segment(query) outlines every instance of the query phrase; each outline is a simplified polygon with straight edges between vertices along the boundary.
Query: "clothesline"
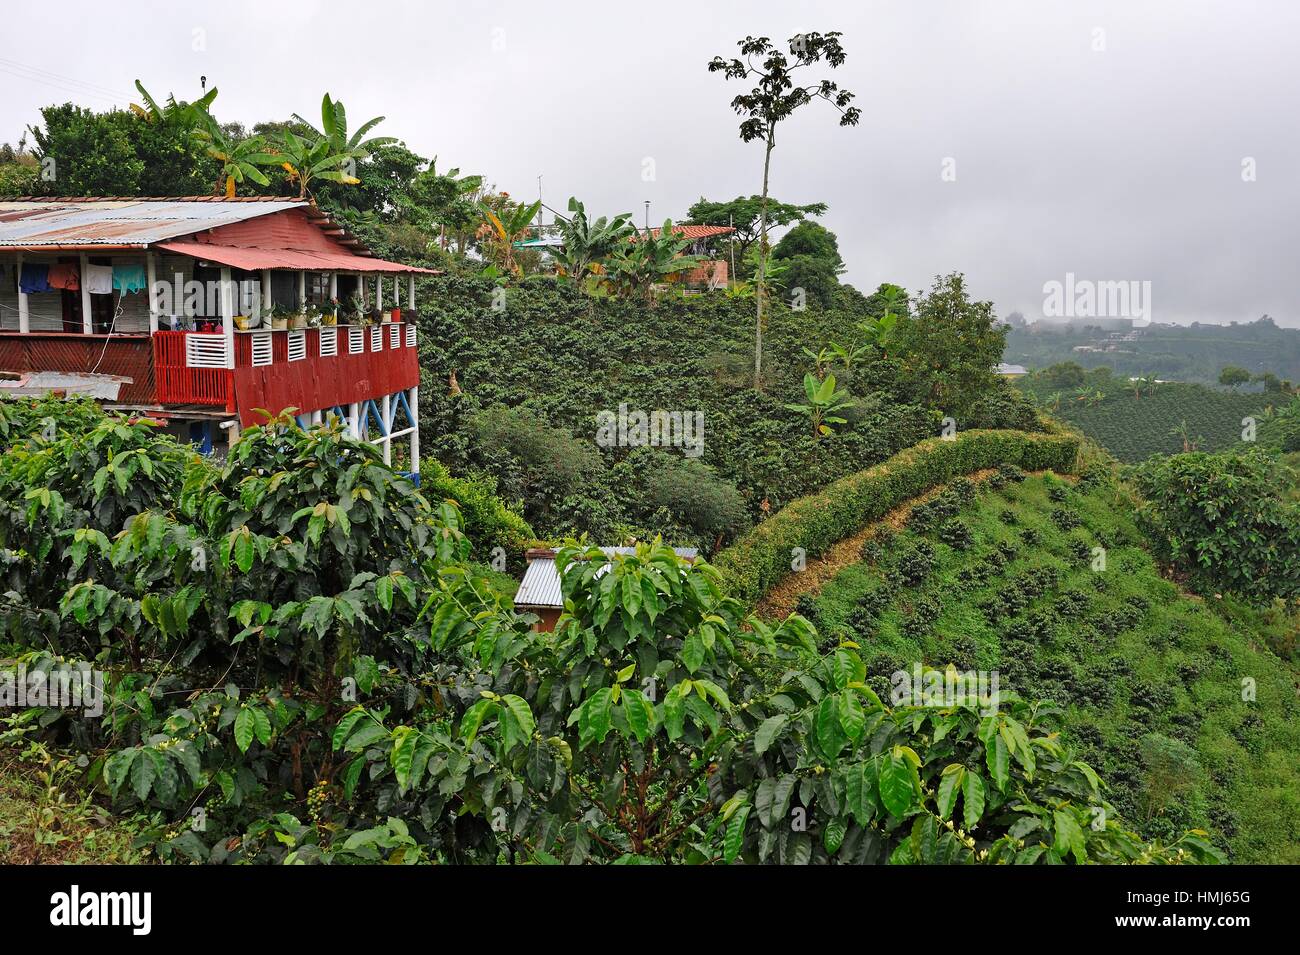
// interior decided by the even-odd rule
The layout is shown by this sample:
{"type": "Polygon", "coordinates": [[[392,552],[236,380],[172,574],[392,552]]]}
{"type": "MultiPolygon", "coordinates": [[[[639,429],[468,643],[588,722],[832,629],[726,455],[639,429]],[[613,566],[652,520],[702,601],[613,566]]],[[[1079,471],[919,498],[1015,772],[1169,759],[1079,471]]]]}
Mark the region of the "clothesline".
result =
{"type": "Polygon", "coordinates": [[[49,264],[23,263],[19,278],[19,291],[25,294],[44,293],[64,290],[69,291],[80,291],[84,280],[86,291],[92,294],[111,294],[116,291],[124,295],[145,291],[147,287],[145,268],[141,265],[122,265],[104,266],[88,264],[83,277],[77,264],[67,263],[49,264]]]}

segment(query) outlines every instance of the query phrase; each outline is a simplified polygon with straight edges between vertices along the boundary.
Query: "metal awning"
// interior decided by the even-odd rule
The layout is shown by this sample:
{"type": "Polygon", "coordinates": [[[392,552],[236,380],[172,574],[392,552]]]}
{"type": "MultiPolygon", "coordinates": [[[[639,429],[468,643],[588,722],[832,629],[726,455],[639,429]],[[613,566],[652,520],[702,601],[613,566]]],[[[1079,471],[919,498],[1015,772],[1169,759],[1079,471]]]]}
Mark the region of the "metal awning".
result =
{"type": "Polygon", "coordinates": [[[248,271],[267,269],[322,271],[441,274],[439,270],[425,268],[387,261],[375,257],[352,255],[348,253],[219,245],[201,242],[181,241],[159,242],[156,247],[163,250],[248,271]]]}

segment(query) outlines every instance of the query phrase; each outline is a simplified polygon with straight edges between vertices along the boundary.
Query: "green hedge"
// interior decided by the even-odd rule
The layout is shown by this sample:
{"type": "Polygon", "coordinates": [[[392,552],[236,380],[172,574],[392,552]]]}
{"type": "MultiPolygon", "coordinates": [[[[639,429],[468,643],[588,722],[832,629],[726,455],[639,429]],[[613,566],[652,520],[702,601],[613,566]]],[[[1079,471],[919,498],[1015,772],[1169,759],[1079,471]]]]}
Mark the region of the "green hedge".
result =
{"type": "Polygon", "coordinates": [[[424,458],[421,464],[421,490],[425,498],[436,504],[442,500],[453,500],[460,509],[464,531],[472,543],[474,560],[487,562],[493,548],[501,545],[512,562],[519,561],[524,550],[536,542],[536,536],[528,522],[497,497],[493,483],[481,477],[461,478],[452,476],[441,463],[431,458],[424,458]]]}
{"type": "Polygon", "coordinates": [[[735,596],[749,603],[756,600],[791,571],[793,548],[802,547],[809,558],[825,553],[832,545],[888,513],[898,505],[956,477],[999,465],[1016,465],[1026,470],[1072,471],[1080,444],[1078,436],[1054,428],[1045,434],[1002,430],[975,430],[959,433],[954,440],[928,439],[878,465],[836,481],[819,493],[795,500],[717,555],[713,565],[721,571],[725,587],[735,596]]]}

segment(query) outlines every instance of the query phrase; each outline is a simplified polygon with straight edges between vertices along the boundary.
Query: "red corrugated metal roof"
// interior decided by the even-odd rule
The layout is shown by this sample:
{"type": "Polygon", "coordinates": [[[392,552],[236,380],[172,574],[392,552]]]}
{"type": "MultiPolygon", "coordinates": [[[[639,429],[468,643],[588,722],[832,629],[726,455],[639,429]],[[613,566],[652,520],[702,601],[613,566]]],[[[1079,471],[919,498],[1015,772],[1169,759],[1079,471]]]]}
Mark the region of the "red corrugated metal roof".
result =
{"type": "Polygon", "coordinates": [[[373,257],[334,252],[228,246],[190,241],[158,242],[157,248],[245,270],[278,269],[313,271],[342,271],[441,274],[436,270],[395,263],[373,257]]]}
{"type": "MultiPolygon", "coordinates": [[[[730,233],[735,231],[734,227],[688,224],[673,225],[673,231],[675,235],[692,240],[707,238],[730,233]]],[[[655,238],[662,232],[662,227],[653,227],[649,230],[655,238]]]]}

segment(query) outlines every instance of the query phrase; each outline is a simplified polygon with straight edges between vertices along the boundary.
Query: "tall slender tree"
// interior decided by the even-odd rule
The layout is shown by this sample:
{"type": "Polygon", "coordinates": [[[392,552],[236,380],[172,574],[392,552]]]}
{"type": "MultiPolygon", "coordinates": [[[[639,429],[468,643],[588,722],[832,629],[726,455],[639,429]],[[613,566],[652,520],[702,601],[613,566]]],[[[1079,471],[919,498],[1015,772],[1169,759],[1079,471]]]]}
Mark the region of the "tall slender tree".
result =
{"type": "Polygon", "coordinates": [[[768,203],[771,160],[777,126],[802,106],[817,99],[825,100],[840,112],[840,126],[856,126],[861,118],[860,109],[849,105],[855,95],[826,78],[808,85],[802,85],[803,70],[824,62],[832,69],[840,67],[847,58],[839,41],[840,33],[833,32],[797,34],[788,41],[788,54],[772,43],[768,37],[748,37],[738,42],[741,58],[728,59],[718,56],[709,62],[708,71],[722,73],[727,80],[735,79],[756,83],[749,92],[738,95],[731,102],[732,109],[743,118],[738,131],[743,142],[759,140],[765,143],[760,219],[759,266],[757,282],[754,375],[755,389],[761,388],[762,358],[762,336],[767,295],[768,235],[768,203]]]}

